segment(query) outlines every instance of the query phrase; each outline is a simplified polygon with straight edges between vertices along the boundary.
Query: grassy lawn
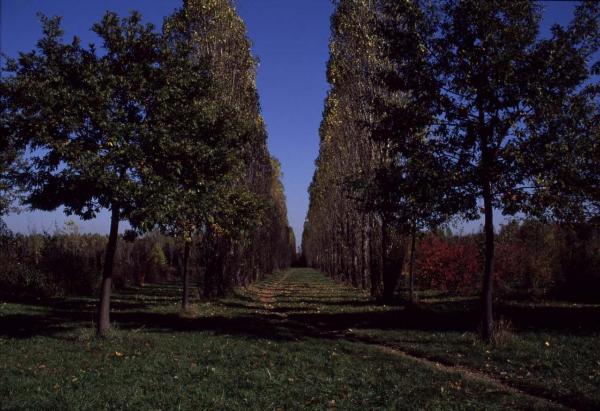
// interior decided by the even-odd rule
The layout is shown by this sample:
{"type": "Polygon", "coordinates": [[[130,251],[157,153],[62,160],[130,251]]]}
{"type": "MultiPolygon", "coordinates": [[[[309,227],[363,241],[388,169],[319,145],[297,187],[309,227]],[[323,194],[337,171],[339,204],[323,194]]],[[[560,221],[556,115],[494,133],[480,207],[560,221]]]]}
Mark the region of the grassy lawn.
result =
{"type": "Polygon", "coordinates": [[[457,314],[451,306],[431,304],[419,312],[372,304],[364,294],[340,285],[309,269],[295,269],[276,274],[226,299],[214,303],[196,302],[194,315],[179,315],[179,287],[171,285],[151,285],[117,294],[113,304],[115,329],[109,339],[97,340],[93,333],[94,300],[80,298],[34,301],[26,305],[0,301],[0,409],[413,409],[500,409],[505,408],[536,409],[561,408],[560,403],[537,399],[469,377],[458,371],[449,371],[379,350],[373,343],[395,347],[412,354],[483,371],[496,378],[544,397],[552,397],[586,409],[600,404],[600,364],[597,350],[598,334],[591,331],[574,334],[565,330],[545,330],[539,333],[517,328],[505,344],[496,347],[479,344],[468,330],[473,314],[457,314]]]}

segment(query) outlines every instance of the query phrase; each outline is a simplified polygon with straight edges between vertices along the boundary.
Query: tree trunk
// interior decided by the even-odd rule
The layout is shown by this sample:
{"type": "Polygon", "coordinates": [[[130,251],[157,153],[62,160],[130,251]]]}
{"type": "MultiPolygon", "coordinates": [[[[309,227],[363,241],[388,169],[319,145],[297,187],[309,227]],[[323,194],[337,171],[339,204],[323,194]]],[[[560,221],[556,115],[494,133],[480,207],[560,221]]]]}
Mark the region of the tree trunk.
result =
{"type": "Polygon", "coordinates": [[[391,238],[388,219],[383,219],[382,224],[382,275],[383,285],[382,302],[385,304],[389,304],[393,303],[394,297],[394,293],[400,273],[398,271],[395,266],[397,261],[392,255],[391,248],[391,238]]]}
{"type": "Polygon", "coordinates": [[[360,252],[362,261],[361,262],[361,266],[362,268],[360,273],[361,277],[361,286],[363,290],[367,290],[369,287],[369,282],[370,276],[369,267],[370,263],[369,258],[369,248],[370,250],[369,241],[368,228],[367,224],[368,222],[363,213],[361,220],[361,248],[360,252]]]}
{"type": "Polygon", "coordinates": [[[190,250],[190,246],[191,242],[186,238],[184,241],[183,269],[183,284],[182,307],[183,310],[189,310],[189,280],[188,265],[190,250]]]}
{"type": "Polygon", "coordinates": [[[116,252],[118,236],[118,229],[120,217],[120,210],[118,206],[112,204],[111,217],[111,224],[108,242],[105,257],[101,290],[97,327],[97,335],[100,337],[105,337],[109,331],[110,325],[110,301],[112,286],[112,280],[114,257],[116,252]]]}
{"type": "Polygon", "coordinates": [[[482,303],[482,312],[481,335],[485,341],[491,341],[493,334],[493,274],[494,242],[493,211],[491,187],[490,182],[486,181],[483,188],[484,206],[484,214],[485,252],[485,260],[483,284],[482,303]]]}
{"type": "Polygon", "coordinates": [[[414,279],[414,269],[416,237],[416,225],[413,223],[411,235],[411,248],[410,252],[409,275],[409,301],[411,304],[415,304],[414,279]]]}
{"type": "Polygon", "coordinates": [[[370,231],[369,250],[370,269],[371,297],[372,297],[379,301],[381,298],[381,280],[382,262],[380,253],[381,249],[381,244],[376,244],[376,228],[375,223],[371,217],[370,221],[371,227],[370,231]]]}

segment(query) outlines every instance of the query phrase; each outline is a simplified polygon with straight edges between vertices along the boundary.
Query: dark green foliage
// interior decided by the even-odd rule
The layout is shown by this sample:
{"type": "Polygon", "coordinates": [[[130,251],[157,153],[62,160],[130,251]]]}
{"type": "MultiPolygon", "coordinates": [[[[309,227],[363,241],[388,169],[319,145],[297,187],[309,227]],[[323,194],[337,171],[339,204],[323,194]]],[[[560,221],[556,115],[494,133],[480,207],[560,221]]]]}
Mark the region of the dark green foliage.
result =
{"type": "Polygon", "coordinates": [[[92,218],[100,208],[120,208],[125,219],[135,204],[139,188],[140,163],[143,159],[145,108],[143,92],[157,58],[156,41],[152,26],[144,26],[138,13],[122,20],[109,12],[93,29],[102,40],[106,53],[100,56],[94,47],[85,50],[76,37],[71,43],[63,43],[59,18],[42,18],[44,36],[39,42],[36,52],[22,53],[17,61],[10,62],[9,67],[13,73],[16,91],[11,102],[18,110],[18,114],[11,122],[15,124],[14,133],[19,139],[25,139],[32,151],[28,172],[23,175],[23,181],[28,192],[26,202],[36,208],[51,210],[64,205],[67,213],[73,213],[85,218],[92,218]]]}
{"type": "Polygon", "coordinates": [[[39,268],[47,274],[61,291],[69,295],[93,295],[98,289],[100,282],[99,270],[101,267],[100,263],[105,242],[104,238],[97,236],[78,236],[74,234],[59,234],[45,236],[39,264],[39,268]]]}
{"type": "Polygon", "coordinates": [[[16,264],[13,266],[3,269],[0,275],[0,289],[3,290],[0,294],[5,298],[43,298],[55,295],[57,286],[50,275],[35,267],[22,264],[16,264]]]}
{"type": "Polygon", "coordinates": [[[10,100],[14,83],[8,79],[5,80],[0,77],[0,217],[8,211],[18,190],[14,183],[15,175],[20,165],[20,158],[23,152],[24,146],[23,142],[16,140],[10,131],[13,126],[10,121],[13,114],[14,109],[11,105],[10,100]]]}

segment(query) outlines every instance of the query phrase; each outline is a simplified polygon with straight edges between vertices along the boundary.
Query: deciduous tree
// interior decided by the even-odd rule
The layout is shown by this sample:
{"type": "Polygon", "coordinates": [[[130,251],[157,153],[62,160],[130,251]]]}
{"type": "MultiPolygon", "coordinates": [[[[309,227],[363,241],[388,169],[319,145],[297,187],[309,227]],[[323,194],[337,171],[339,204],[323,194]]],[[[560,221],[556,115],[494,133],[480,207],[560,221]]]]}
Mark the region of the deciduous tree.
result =
{"type": "Polygon", "coordinates": [[[122,20],[113,13],[107,13],[101,21],[93,26],[93,31],[101,38],[104,51],[101,55],[92,44],[88,49],[82,47],[77,37],[70,43],[63,43],[59,18],[42,17],[43,37],[39,40],[35,51],[24,53],[9,65],[16,87],[12,103],[22,126],[15,129],[21,139],[27,142],[30,150],[28,170],[21,177],[27,191],[26,203],[35,209],[50,210],[63,206],[66,214],[75,214],[84,219],[94,218],[101,209],[109,209],[111,213],[109,240],[105,256],[97,328],[98,334],[104,336],[108,332],[113,262],[117,244],[119,222],[130,217],[133,211],[143,203],[144,189],[141,178],[145,156],[146,89],[158,63],[158,42],[153,26],[142,24],[140,14],[134,13],[122,20]]]}

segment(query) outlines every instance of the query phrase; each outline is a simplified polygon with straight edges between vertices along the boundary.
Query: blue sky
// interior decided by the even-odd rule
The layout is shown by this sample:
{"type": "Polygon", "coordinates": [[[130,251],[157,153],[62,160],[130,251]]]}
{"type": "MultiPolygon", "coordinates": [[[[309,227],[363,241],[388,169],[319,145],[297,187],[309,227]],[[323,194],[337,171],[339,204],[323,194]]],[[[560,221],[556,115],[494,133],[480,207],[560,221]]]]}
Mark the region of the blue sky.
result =
{"type": "MultiPolygon", "coordinates": [[[[325,70],[328,57],[329,20],[333,7],[330,0],[238,0],[238,10],[248,28],[249,35],[253,42],[253,50],[260,60],[258,71],[258,86],[263,114],[268,127],[270,152],[281,160],[288,206],[289,219],[299,242],[308,205],[307,189],[312,177],[319,144],[318,131],[328,85],[325,78],[325,70]]],[[[77,34],[86,43],[96,41],[89,29],[94,22],[98,21],[107,9],[122,15],[133,9],[140,11],[146,20],[160,26],[162,19],[182,4],[180,0],[0,0],[2,7],[2,52],[15,57],[18,52],[32,50],[41,35],[37,12],[62,16],[67,38],[77,34]]],[[[66,217],[59,211],[50,213],[26,212],[7,216],[5,220],[11,229],[22,232],[47,230],[53,231],[55,224],[61,226],[66,217]]],[[[546,9],[541,35],[547,34],[549,25],[554,22],[566,23],[571,19],[574,2],[564,1],[544,2],[546,9]]],[[[109,225],[107,212],[94,220],[80,223],[81,231],[107,233],[109,225]]],[[[478,222],[464,224],[465,232],[479,228],[478,222]]]]}

